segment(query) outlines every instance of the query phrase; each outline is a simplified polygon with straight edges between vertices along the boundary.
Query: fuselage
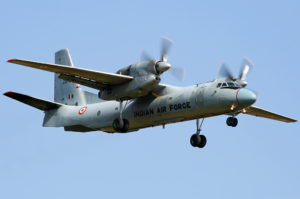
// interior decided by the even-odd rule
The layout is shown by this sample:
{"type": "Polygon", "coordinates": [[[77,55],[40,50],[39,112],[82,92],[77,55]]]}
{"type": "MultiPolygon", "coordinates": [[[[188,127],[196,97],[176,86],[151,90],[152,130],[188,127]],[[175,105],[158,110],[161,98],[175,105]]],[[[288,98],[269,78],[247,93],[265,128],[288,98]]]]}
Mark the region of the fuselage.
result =
{"type": "MultiPolygon", "coordinates": [[[[256,99],[255,94],[248,89],[236,87],[222,87],[222,82],[227,82],[224,80],[216,80],[211,82],[185,87],[178,87],[162,85],[151,93],[144,97],[134,99],[123,102],[123,118],[126,118],[130,123],[128,132],[133,131],[143,128],[190,120],[199,118],[203,118],[225,114],[229,114],[238,112],[254,103],[256,99]]],[[[84,106],[73,106],[65,105],[56,110],[46,112],[43,126],[65,127],[66,130],[75,131],[86,131],[99,130],[107,132],[114,132],[112,125],[113,120],[119,117],[120,112],[119,107],[119,102],[115,101],[106,101],[98,103],[90,104],[84,106]]]]}

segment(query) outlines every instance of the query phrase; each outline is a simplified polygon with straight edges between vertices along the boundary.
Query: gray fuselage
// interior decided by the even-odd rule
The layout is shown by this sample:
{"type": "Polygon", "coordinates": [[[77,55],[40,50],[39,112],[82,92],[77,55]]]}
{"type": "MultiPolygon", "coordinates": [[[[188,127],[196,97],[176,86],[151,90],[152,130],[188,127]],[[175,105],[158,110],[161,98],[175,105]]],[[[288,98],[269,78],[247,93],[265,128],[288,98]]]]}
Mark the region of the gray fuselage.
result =
{"type": "MultiPolygon", "coordinates": [[[[128,100],[123,102],[123,117],[129,121],[129,132],[148,127],[190,120],[199,118],[203,118],[225,114],[229,114],[239,111],[255,102],[255,95],[250,91],[244,88],[225,88],[217,87],[218,83],[226,81],[221,79],[206,83],[185,87],[175,87],[166,85],[162,85],[151,93],[144,97],[128,100]],[[243,100],[246,96],[247,100],[243,100]]],[[[56,110],[47,111],[45,115],[43,126],[60,127],[64,127],[68,131],[75,131],[84,132],[98,130],[109,132],[115,132],[112,126],[112,121],[120,116],[119,101],[102,101],[102,102],[91,104],[84,106],[75,106],[65,105],[56,110]]]]}

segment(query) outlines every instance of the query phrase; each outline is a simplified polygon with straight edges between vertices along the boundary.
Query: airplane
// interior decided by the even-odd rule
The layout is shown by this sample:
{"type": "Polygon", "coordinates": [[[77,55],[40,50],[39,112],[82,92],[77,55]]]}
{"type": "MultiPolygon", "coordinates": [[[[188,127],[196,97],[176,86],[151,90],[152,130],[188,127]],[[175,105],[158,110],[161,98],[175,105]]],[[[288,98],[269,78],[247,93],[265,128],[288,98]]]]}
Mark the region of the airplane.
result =
{"type": "Polygon", "coordinates": [[[164,127],[168,124],[192,120],[196,120],[196,132],[190,137],[190,143],[193,147],[204,148],[207,142],[206,136],[201,133],[201,128],[205,118],[222,115],[228,115],[226,122],[227,126],[236,127],[238,123],[237,117],[240,113],[286,122],[297,122],[296,120],[253,106],[257,99],[256,93],[246,88],[246,77],[253,64],[248,58],[244,58],[243,67],[239,77],[234,77],[228,69],[225,64],[221,64],[221,72],[225,77],[208,82],[185,87],[179,87],[160,83],[162,74],[171,68],[171,64],[167,62],[168,52],[173,41],[163,36],[161,58],[158,60],[147,57],[136,63],[120,69],[115,73],[104,72],[74,67],[69,50],[64,48],[55,53],[55,64],[46,63],[17,59],[11,59],[7,62],[55,73],[54,102],[11,91],[4,93],[4,95],[45,112],[43,127],[64,127],[65,131],[81,132],[102,131],[109,133],[126,133],[149,127],[160,126],[164,127]],[[81,89],[81,85],[98,90],[98,95],[81,89]]]}

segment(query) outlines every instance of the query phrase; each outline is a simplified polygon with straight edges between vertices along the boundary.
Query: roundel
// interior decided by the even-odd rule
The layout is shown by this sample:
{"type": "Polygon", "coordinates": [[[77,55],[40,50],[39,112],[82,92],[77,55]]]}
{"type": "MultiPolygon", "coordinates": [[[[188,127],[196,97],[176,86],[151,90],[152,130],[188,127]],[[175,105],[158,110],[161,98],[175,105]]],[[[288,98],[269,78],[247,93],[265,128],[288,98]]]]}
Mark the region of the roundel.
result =
{"type": "Polygon", "coordinates": [[[78,112],[79,115],[81,115],[85,113],[87,109],[87,106],[83,106],[85,107],[80,108],[78,112]]]}

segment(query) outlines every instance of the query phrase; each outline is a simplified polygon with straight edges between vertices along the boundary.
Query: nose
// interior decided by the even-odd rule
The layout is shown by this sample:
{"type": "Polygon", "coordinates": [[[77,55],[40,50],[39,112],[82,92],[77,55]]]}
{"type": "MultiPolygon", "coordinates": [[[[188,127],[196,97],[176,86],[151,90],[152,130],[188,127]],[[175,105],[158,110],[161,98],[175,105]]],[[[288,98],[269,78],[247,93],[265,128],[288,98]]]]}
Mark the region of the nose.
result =
{"type": "Polygon", "coordinates": [[[257,97],[256,99],[256,94],[253,92],[247,89],[239,89],[236,94],[236,100],[238,105],[242,107],[247,107],[251,105],[256,102],[257,97]]]}

